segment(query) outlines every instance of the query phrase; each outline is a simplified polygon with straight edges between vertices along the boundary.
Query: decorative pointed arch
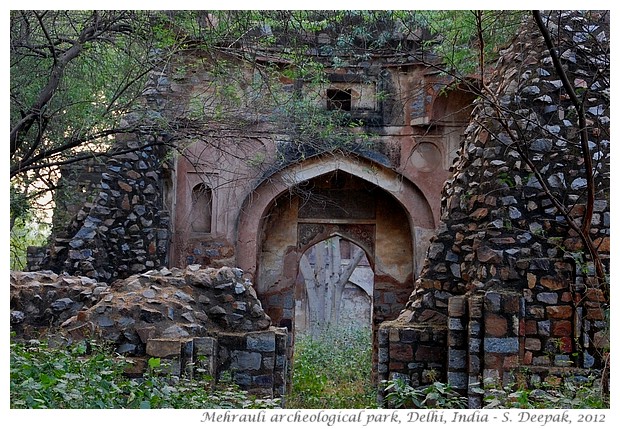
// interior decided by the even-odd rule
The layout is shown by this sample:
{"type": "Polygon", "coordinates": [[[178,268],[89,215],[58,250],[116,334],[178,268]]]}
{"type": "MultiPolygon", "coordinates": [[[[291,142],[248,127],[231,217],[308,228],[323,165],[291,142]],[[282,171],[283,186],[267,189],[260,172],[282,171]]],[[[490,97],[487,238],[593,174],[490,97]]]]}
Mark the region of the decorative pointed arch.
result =
{"type": "Polygon", "coordinates": [[[337,171],[343,171],[374,185],[393,197],[402,207],[406,213],[412,229],[411,234],[415,237],[415,228],[434,230],[439,218],[439,212],[434,212],[428,199],[419,187],[393,170],[360,157],[355,158],[335,155],[328,158],[318,157],[308,159],[301,163],[292,165],[275,173],[261,182],[245,200],[237,223],[237,260],[239,267],[251,276],[255,276],[257,264],[257,256],[260,246],[260,236],[261,226],[270,207],[277,198],[294,187],[320,176],[337,171]]]}

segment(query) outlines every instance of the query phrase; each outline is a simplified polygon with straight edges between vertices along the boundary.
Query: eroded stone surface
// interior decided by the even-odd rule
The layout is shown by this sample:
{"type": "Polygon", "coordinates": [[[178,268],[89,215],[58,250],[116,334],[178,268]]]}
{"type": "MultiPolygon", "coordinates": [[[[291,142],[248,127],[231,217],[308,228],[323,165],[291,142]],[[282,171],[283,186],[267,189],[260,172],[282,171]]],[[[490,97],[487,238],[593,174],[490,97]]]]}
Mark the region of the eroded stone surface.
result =
{"type": "MultiPolygon", "coordinates": [[[[189,267],[185,270],[173,269],[154,270],[106,285],[88,278],[59,275],[49,272],[11,272],[11,328],[24,338],[35,337],[45,333],[49,327],[59,329],[74,341],[89,336],[99,336],[117,344],[119,350],[133,354],[144,353],[147,340],[155,338],[165,338],[206,337],[210,332],[263,331],[270,327],[271,321],[265,313],[250,284],[246,282],[241,290],[241,270],[224,267],[220,269],[189,267]],[[232,300],[228,299],[232,294],[236,297],[232,300]]],[[[260,336],[256,336],[250,341],[253,348],[274,348],[271,344],[259,341],[260,336]]]]}

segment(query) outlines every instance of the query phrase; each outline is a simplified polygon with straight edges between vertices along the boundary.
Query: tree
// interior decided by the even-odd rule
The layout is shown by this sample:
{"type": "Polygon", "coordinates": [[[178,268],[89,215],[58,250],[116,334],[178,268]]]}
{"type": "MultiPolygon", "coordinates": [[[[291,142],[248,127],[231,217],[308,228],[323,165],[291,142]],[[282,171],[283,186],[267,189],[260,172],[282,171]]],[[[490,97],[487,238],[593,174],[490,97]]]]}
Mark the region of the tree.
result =
{"type": "Polygon", "coordinates": [[[35,199],[44,193],[55,189],[57,178],[57,167],[97,156],[106,156],[114,136],[136,130],[123,122],[123,115],[139,107],[139,100],[148,74],[159,60],[153,54],[158,42],[154,17],[151,13],[134,11],[11,11],[10,20],[10,156],[11,200],[21,202],[11,205],[11,227],[17,217],[25,215],[35,199]]]}

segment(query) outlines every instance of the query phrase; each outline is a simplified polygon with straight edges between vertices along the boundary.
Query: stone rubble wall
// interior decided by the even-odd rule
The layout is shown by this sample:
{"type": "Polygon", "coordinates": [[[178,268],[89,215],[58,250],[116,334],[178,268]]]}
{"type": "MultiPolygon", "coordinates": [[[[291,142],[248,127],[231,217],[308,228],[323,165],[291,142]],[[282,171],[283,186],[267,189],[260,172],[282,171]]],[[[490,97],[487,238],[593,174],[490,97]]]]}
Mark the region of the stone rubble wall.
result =
{"type": "Polygon", "coordinates": [[[194,376],[198,367],[217,379],[224,370],[233,374],[233,380],[244,389],[261,396],[279,396],[284,393],[288,368],[287,330],[272,327],[270,318],[264,312],[252,285],[243,279],[241,270],[229,267],[202,269],[196,265],[182,269],[177,268],[153,270],[108,284],[83,276],[58,275],[50,271],[11,273],[11,330],[15,332],[17,339],[48,338],[54,343],[71,342],[94,338],[113,344],[117,353],[135,358],[136,364],[127,372],[135,377],[147,369],[148,356],[163,358],[171,375],[182,376],[194,376]]]}
{"type": "MultiPolygon", "coordinates": [[[[564,217],[514,146],[520,145],[541,173],[551,193],[570,209],[570,214],[581,225],[586,203],[584,163],[579,144],[579,128],[576,115],[538,30],[532,21],[501,56],[494,75],[488,81],[488,98],[477,101],[452,177],[444,188],[442,203],[442,222],[430,246],[422,273],[406,307],[397,320],[383,324],[380,333],[401,344],[403,336],[423,336],[430,328],[441,351],[423,361],[409,351],[404,354],[389,342],[379,348],[384,357],[382,379],[405,377],[414,385],[425,383],[425,372],[434,367],[441,368],[444,380],[470,395],[470,406],[480,406],[479,388],[491,383],[508,385],[522,368],[532,373],[531,380],[540,380],[540,373],[570,373],[603,368],[609,341],[605,314],[609,300],[607,293],[593,281],[594,268],[584,245],[575,232],[568,228],[564,217]],[[498,120],[493,100],[506,112],[515,112],[507,120],[508,128],[520,138],[515,142],[498,120]]],[[[556,15],[550,26],[554,40],[561,39],[559,54],[570,81],[584,97],[590,149],[596,170],[594,212],[590,233],[608,272],[610,260],[609,158],[609,58],[607,54],[609,25],[594,12],[591,17],[578,12],[561,12],[560,20],[556,15]]]]}

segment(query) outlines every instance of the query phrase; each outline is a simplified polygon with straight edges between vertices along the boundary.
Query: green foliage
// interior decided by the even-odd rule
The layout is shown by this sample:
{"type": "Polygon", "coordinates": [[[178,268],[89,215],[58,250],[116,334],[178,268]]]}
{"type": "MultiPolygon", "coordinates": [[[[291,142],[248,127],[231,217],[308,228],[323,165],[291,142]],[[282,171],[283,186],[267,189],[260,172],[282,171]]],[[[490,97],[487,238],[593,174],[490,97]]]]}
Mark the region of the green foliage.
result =
{"type": "Polygon", "coordinates": [[[572,377],[557,383],[541,383],[532,389],[515,386],[499,387],[493,387],[486,390],[484,400],[485,404],[484,408],[516,408],[549,409],[590,409],[609,408],[609,397],[603,393],[600,380],[593,377],[572,377]]]}
{"type": "Polygon", "coordinates": [[[376,390],[371,381],[371,334],[369,329],[352,329],[329,330],[316,339],[303,335],[296,335],[293,375],[292,391],[287,400],[287,408],[376,408],[376,390]]]}
{"type": "Polygon", "coordinates": [[[66,348],[50,348],[45,344],[34,341],[25,344],[13,342],[10,347],[10,408],[33,408],[86,409],[132,408],[136,409],[167,408],[187,409],[210,408],[273,408],[278,406],[278,400],[262,400],[250,396],[229,380],[212,388],[210,379],[177,379],[166,375],[166,367],[159,359],[153,358],[148,361],[148,372],[141,379],[130,379],[123,375],[124,368],[130,363],[130,359],[115,355],[113,351],[102,345],[82,342],[66,348]]]}
{"type": "Polygon", "coordinates": [[[514,36],[526,13],[525,11],[497,11],[439,10],[435,11],[418,11],[418,21],[432,33],[433,37],[425,41],[425,46],[439,56],[446,65],[448,71],[458,77],[465,77],[473,73],[479,72],[480,58],[480,45],[479,30],[482,37],[482,46],[484,65],[490,65],[498,58],[500,49],[508,43],[514,36]]]}
{"type": "MultiPolygon", "coordinates": [[[[24,217],[18,217],[15,221],[13,227],[10,232],[10,269],[20,271],[26,269],[27,257],[27,248],[30,246],[42,246],[46,245],[50,230],[49,225],[32,220],[24,220],[24,217]]],[[[31,219],[29,216],[25,219],[31,219]]]]}
{"type": "Polygon", "coordinates": [[[413,387],[401,378],[395,378],[386,383],[385,388],[387,393],[385,397],[390,407],[397,408],[415,408],[460,409],[467,408],[467,398],[460,395],[448,384],[442,383],[437,381],[427,386],[413,387]]]}

